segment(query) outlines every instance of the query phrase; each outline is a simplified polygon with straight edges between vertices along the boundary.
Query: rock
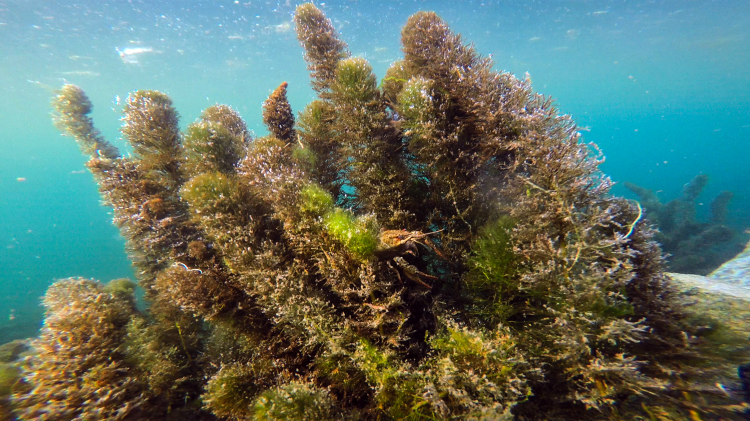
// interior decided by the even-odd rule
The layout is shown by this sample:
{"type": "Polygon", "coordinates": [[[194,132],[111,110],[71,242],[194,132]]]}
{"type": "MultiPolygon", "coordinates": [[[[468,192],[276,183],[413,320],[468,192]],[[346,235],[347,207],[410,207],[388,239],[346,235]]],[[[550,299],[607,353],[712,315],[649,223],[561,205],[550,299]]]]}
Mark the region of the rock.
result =
{"type": "Polygon", "coordinates": [[[736,357],[732,360],[739,360],[739,367],[728,366],[723,378],[717,379],[723,384],[732,385],[735,390],[741,390],[745,400],[750,403],[750,355],[748,351],[750,344],[750,242],[744,251],[707,276],[671,273],[668,274],[674,281],[679,293],[679,299],[688,306],[689,311],[695,316],[697,321],[711,319],[719,321],[730,333],[722,337],[727,340],[721,347],[736,357]]]}
{"type": "Polygon", "coordinates": [[[750,306],[750,285],[744,286],[737,281],[733,282],[718,279],[707,276],[688,274],[667,273],[676,282],[679,289],[688,295],[703,294],[711,294],[734,298],[744,302],[746,306],[750,306]],[[692,293],[689,292],[690,288],[699,290],[692,293]]]}
{"type": "Polygon", "coordinates": [[[668,275],[675,281],[675,285],[678,289],[681,301],[689,305],[688,309],[694,314],[709,317],[717,320],[741,337],[750,339],[750,286],[740,286],[739,284],[697,275],[669,273],[668,275]]]}
{"type": "MultiPolygon", "coordinates": [[[[707,276],[687,274],[667,273],[675,281],[682,294],[689,296],[695,295],[702,296],[710,301],[704,304],[714,303],[718,299],[735,304],[740,312],[750,314],[750,242],[742,252],[707,276]],[[707,298],[712,295],[715,298],[707,298]]],[[[750,322],[746,328],[750,330],[750,322]]]]}
{"type": "Polygon", "coordinates": [[[691,310],[694,314],[703,315],[719,320],[734,332],[750,339],[750,243],[741,254],[724,264],[707,276],[687,274],[667,273],[675,282],[680,294],[680,299],[689,304],[691,310]]]}
{"type": "Polygon", "coordinates": [[[730,284],[734,284],[743,287],[747,290],[750,289],[750,243],[749,241],[744,250],[733,259],[725,263],[707,276],[709,278],[721,281],[730,284]]]}
{"type": "Polygon", "coordinates": [[[707,276],[671,273],[667,274],[674,280],[684,299],[696,302],[692,306],[696,314],[703,314],[721,321],[733,331],[750,339],[750,242],[744,250],[734,258],[724,264],[707,276]]]}
{"type": "Polygon", "coordinates": [[[28,340],[15,340],[5,344],[0,345],[0,363],[8,363],[13,362],[19,358],[23,353],[29,350],[29,345],[28,340]]]}

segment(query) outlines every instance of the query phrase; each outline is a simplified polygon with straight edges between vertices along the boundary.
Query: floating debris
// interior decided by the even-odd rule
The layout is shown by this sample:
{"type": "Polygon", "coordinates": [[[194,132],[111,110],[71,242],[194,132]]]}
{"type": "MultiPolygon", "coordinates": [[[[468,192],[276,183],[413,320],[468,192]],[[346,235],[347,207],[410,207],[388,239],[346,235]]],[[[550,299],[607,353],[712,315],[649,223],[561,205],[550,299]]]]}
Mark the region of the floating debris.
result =
{"type": "Polygon", "coordinates": [[[67,71],[65,72],[59,72],[59,74],[69,76],[89,76],[93,77],[100,76],[100,72],[88,71],[67,71]]]}
{"type": "Polygon", "coordinates": [[[116,50],[119,54],[124,63],[131,64],[139,64],[138,56],[145,53],[151,53],[156,51],[151,47],[131,47],[121,50],[117,47],[116,50]]]}

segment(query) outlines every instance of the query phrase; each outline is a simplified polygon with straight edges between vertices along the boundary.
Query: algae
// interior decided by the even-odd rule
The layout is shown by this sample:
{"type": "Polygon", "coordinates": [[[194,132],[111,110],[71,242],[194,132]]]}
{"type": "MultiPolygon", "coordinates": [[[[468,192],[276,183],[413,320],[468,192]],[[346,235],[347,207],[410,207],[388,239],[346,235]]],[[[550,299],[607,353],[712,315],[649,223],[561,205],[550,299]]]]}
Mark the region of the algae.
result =
{"type": "Polygon", "coordinates": [[[92,106],[80,88],[66,84],[52,100],[58,126],[78,143],[124,238],[149,306],[140,312],[132,304],[132,288],[122,281],[106,287],[92,280],[70,279],[53,284],[45,299],[48,319],[22,375],[32,392],[14,394],[13,403],[21,420],[53,412],[61,419],[194,419],[669,419],[739,417],[742,396],[736,391],[709,386],[716,373],[705,366],[728,368],[735,362],[720,353],[703,352],[732,332],[698,327],[664,272],[664,261],[652,229],[634,203],[608,194],[612,182],[597,169],[602,160],[595,146],[584,144],[573,120],[559,113],[551,99],[533,92],[529,80],[498,71],[433,12],[420,12],[409,18],[402,31],[404,58],[393,64],[380,85],[366,60],[352,56],[324,13],[310,3],[299,6],[294,20],[318,97],[294,119],[283,82],[264,104],[263,116],[271,134],[253,140],[237,112],[226,106],[211,107],[182,134],[170,98],[156,91],[135,91],[126,102],[122,135],[133,146],[134,156],[123,156],[97,132],[88,116],[92,106]]]}

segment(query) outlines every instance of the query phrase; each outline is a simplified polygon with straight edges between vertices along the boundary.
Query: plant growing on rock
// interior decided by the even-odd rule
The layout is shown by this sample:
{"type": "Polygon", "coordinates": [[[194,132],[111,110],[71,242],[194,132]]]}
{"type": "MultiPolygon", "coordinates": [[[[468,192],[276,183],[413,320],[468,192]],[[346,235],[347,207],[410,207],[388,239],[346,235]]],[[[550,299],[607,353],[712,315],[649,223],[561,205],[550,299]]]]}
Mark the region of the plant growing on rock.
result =
{"type": "MultiPolygon", "coordinates": [[[[318,97],[293,119],[283,82],[262,107],[270,135],[252,140],[237,112],[226,106],[212,106],[182,134],[177,130],[177,115],[164,93],[137,90],[126,102],[123,135],[133,145],[133,157],[124,157],[98,134],[87,115],[91,107],[81,89],[66,84],[53,101],[59,127],[78,141],[124,236],[151,308],[145,314],[130,314],[126,330],[102,352],[125,343],[125,358],[138,382],[124,385],[131,396],[143,396],[142,408],[174,407],[183,396],[182,415],[228,419],[374,419],[465,418],[572,419],[646,416],[679,419],[694,411],[717,414],[733,401],[720,390],[700,392],[715,399],[704,409],[683,400],[697,394],[699,347],[706,344],[675,300],[650,228],[643,224],[635,204],[607,195],[611,182],[598,172],[596,151],[582,143],[572,119],[560,115],[550,99],[532,92],[529,81],[492,70],[492,62],[467,45],[435,13],[421,12],[409,18],[402,32],[404,57],[389,69],[380,88],[367,60],[352,57],[325,15],[312,4],[299,5],[294,20],[318,97]],[[158,400],[154,397],[170,379],[180,379],[172,393],[158,400]],[[152,360],[164,369],[151,370],[152,360]]],[[[130,403],[112,402],[112,412],[130,403]]]]}

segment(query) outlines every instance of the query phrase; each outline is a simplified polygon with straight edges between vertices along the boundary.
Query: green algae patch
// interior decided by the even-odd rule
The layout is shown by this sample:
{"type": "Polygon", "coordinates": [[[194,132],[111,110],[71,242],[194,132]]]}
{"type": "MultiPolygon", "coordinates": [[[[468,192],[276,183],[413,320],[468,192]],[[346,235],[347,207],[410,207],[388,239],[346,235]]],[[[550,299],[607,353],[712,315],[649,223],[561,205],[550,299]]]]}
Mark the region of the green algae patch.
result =
{"type": "Polygon", "coordinates": [[[308,168],[315,168],[317,161],[317,157],[314,151],[309,148],[301,147],[295,147],[292,151],[292,157],[294,161],[308,168]]]}
{"type": "Polygon", "coordinates": [[[257,380],[271,370],[263,361],[254,364],[230,364],[222,367],[206,384],[206,392],[203,399],[206,406],[212,410],[218,416],[236,419],[253,419],[253,404],[257,396],[271,384],[257,380]]]}
{"type": "Polygon", "coordinates": [[[333,414],[333,403],[328,393],[315,385],[297,382],[293,382],[276,388],[263,392],[253,404],[253,419],[266,421],[301,420],[317,421],[331,419],[333,414]]]}
{"type": "Polygon", "coordinates": [[[432,84],[430,81],[421,77],[417,77],[410,80],[404,84],[398,98],[401,113],[407,123],[409,128],[416,129],[419,123],[434,115],[432,84]]]}
{"type": "Polygon", "coordinates": [[[365,217],[357,218],[351,213],[336,207],[334,210],[325,214],[324,219],[324,225],[328,232],[337,240],[345,245],[349,252],[358,258],[364,260],[369,258],[374,253],[378,243],[377,230],[370,218],[365,217]]]}
{"type": "Polygon", "coordinates": [[[197,176],[192,179],[182,188],[181,193],[182,198],[190,204],[195,214],[200,215],[210,215],[223,212],[227,213],[240,206],[237,202],[238,196],[238,188],[236,182],[232,179],[221,173],[205,173],[197,176]]]}
{"type": "Polygon", "coordinates": [[[330,193],[323,189],[317,185],[311,184],[304,187],[300,193],[301,199],[300,209],[305,212],[311,213],[317,215],[323,215],[334,207],[334,200],[330,193]]]}
{"type": "Polygon", "coordinates": [[[355,57],[343,60],[338,63],[335,82],[332,86],[332,90],[339,97],[356,103],[370,101],[378,94],[376,77],[372,72],[372,68],[368,62],[362,58],[355,57]]]}
{"type": "Polygon", "coordinates": [[[511,233],[514,223],[510,218],[502,217],[488,224],[480,230],[480,234],[472,247],[472,254],[468,260],[469,270],[464,280],[466,284],[468,293],[472,295],[473,301],[470,307],[473,314],[488,323],[495,324],[506,321],[514,312],[511,302],[512,298],[519,294],[517,278],[519,260],[514,254],[511,239],[511,233]]]}

